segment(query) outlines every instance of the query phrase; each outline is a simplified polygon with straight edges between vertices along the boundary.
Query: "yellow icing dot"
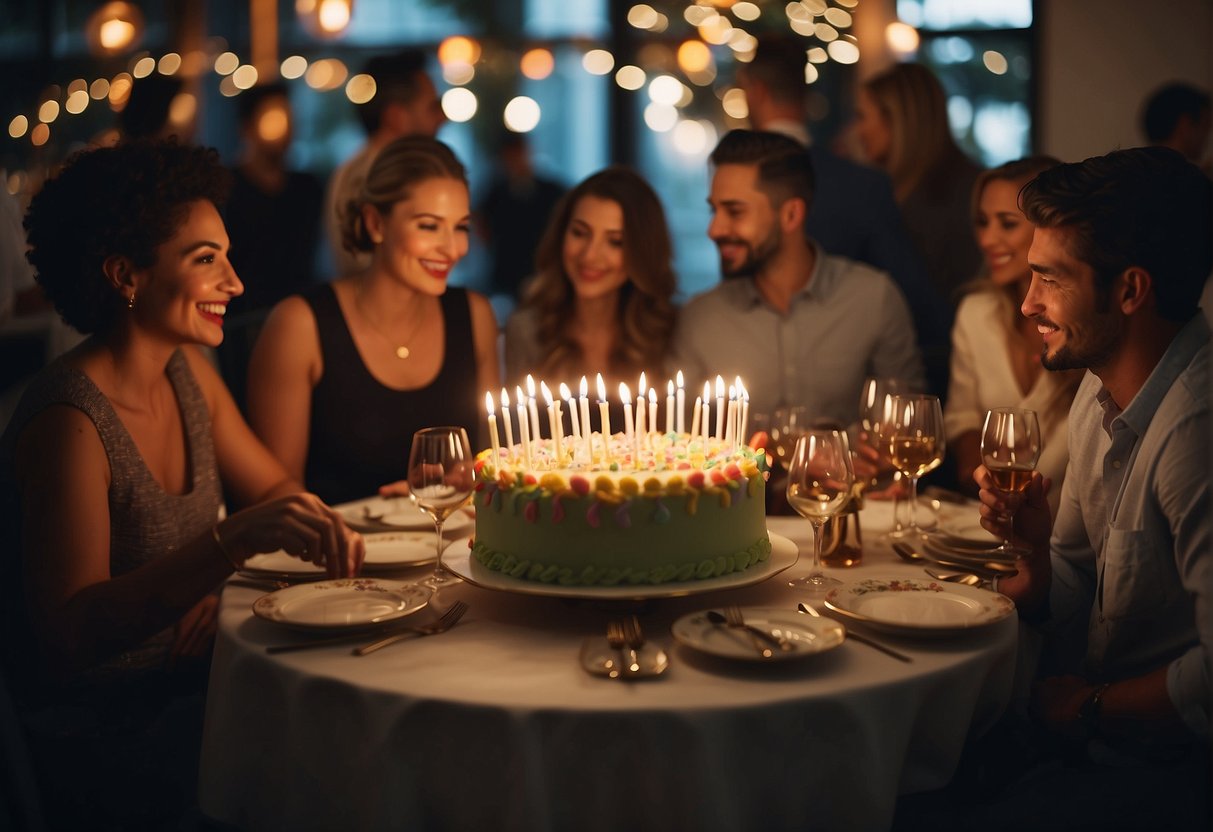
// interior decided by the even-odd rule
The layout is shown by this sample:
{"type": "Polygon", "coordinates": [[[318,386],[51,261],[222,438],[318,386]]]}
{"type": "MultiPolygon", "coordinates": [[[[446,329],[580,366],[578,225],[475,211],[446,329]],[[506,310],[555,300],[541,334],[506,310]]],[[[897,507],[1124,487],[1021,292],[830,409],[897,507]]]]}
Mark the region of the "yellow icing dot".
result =
{"type": "Polygon", "coordinates": [[[605,476],[598,476],[594,481],[594,490],[601,492],[613,492],[615,488],[613,480],[609,477],[605,476]]]}
{"type": "Polygon", "coordinates": [[[623,503],[626,497],[615,491],[609,491],[597,490],[594,495],[596,499],[601,502],[616,505],[623,503]]]}
{"type": "Polygon", "coordinates": [[[662,485],[659,479],[651,477],[644,481],[643,489],[646,494],[659,494],[662,490],[662,485]]]}
{"type": "Polygon", "coordinates": [[[620,480],[619,487],[624,494],[630,496],[634,496],[639,493],[640,487],[638,482],[634,479],[630,477],[625,477],[620,480]]]}
{"type": "Polygon", "coordinates": [[[685,489],[685,483],[682,477],[675,475],[670,478],[667,482],[666,487],[668,494],[672,496],[677,496],[682,494],[685,489]]]}
{"type": "Polygon", "coordinates": [[[564,478],[557,474],[553,473],[544,473],[539,482],[540,487],[550,492],[557,492],[562,491],[568,488],[564,478]]]}

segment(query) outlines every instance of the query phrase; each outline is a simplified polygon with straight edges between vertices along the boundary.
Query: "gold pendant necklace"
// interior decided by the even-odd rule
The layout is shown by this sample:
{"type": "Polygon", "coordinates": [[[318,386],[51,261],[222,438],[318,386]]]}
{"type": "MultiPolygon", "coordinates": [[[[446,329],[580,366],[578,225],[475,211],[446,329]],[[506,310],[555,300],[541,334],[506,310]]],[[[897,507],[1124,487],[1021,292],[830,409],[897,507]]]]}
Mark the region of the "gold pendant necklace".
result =
{"type": "Polygon", "coordinates": [[[379,335],[382,340],[392,348],[396,357],[402,360],[406,359],[412,354],[407,344],[411,341],[424,317],[419,310],[423,309],[421,299],[417,302],[413,311],[413,316],[416,320],[411,323],[410,331],[408,337],[404,339],[403,343],[392,340],[364,311],[361,304],[362,290],[362,284],[358,283],[355,288],[355,306],[359,314],[368,325],[379,335]]]}

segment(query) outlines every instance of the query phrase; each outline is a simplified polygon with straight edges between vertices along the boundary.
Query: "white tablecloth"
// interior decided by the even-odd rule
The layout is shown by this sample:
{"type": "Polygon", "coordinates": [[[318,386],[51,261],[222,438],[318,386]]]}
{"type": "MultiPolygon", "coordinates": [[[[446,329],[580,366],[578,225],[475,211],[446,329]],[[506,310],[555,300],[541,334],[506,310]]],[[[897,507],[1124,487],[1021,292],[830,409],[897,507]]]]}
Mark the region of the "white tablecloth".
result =
{"type": "MultiPolygon", "coordinates": [[[[207,816],[249,830],[520,829],[532,830],[723,829],[874,830],[889,826],[897,794],[939,788],[951,778],[966,738],[992,724],[1011,697],[1016,645],[1015,616],[960,637],[937,641],[879,636],[914,659],[907,665],[856,642],[808,659],[762,666],[707,657],[675,643],[668,627],[680,614],[729,602],[792,609],[802,597],[784,579],[806,573],[812,529],[800,518],[772,518],[770,528],[800,544],[803,561],[757,587],[648,603],[639,610],[647,635],[670,653],[672,667],[659,679],[628,683],[590,676],[577,663],[580,645],[620,612],[618,606],[521,596],[462,585],[443,591],[434,606],[465,599],[472,609],[458,626],[441,636],[411,640],[359,659],[345,645],[270,656],[264,646],[303,638],[250,615],[256,589],[226,589],[211,677],[200,781],[200,805],[207,816]]],[[[923,577],[922,570],[897,561],[885,544],[867,541],[864,566],[830,573],[844,579],[880,573],[923,577]]]]}

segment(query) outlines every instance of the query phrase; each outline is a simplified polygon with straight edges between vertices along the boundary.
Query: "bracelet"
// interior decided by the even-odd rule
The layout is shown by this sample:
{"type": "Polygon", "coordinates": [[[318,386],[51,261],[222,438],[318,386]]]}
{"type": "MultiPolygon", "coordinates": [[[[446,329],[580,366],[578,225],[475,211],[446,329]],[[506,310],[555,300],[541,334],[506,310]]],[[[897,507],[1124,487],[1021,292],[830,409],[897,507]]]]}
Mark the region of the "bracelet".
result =
{"type": "Polygon", "coordinates": [[[212,538],[227,562],[230,564],[235,571],[239,571],[243,568],[243,564],[236,561],[231,555],[222,540],[218,528],[219,523],[215,523],[211,529],[212,538]]]}
{"type": "Polygon", "coordinates": [[[1089,737],[1094,737],[1098,732],[1100,715],[1102,707],[1102,698],[1112,682],[1106,682],[1095,688],[1085,701],[1081,704],[1078,715],[1081,723],[1086,727],[1089,737]]]}

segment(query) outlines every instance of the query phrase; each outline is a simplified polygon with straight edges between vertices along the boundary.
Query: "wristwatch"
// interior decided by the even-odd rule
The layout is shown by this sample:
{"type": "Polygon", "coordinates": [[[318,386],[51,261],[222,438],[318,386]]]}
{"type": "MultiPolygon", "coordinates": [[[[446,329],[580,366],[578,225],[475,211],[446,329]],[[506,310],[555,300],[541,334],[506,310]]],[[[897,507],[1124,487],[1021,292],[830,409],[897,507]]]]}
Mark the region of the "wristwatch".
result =
{"type": "Polygon", "coordinates": [[[1106,682],[1095,688],[1080,706],[1078,713],[1080,723],[1084,726],[1088,738],[1092,738],[1098,733],[1100,716],[1103,696],[1112,683],[1106,682]]]}

